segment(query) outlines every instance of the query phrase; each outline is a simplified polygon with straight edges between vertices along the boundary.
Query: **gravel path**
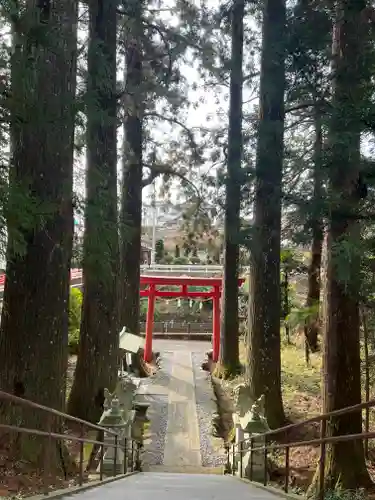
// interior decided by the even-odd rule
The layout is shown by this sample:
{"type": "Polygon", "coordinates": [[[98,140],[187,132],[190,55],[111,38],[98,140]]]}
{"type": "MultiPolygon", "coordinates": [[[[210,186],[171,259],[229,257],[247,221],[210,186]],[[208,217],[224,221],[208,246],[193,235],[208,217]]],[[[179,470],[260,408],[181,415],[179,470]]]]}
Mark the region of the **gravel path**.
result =
{"type": "Polygon", "coordinates": [[[204,352],[192,352],[193,369],[195,384],[196,406],[198,418],[201,450],[202,465],[208,467],[216,467],[226,464],[226,458],[222,440],[212,436],[212,415],[217,410],[209,374],[201,369],[201,365],[205,358],[204,352]]]}
{"type": "Polygon", "coordinates": [[[148,412],[148,416],[150,420],[150,426],[147,433],[147,437],[144,444],[144,449],[142,458],[142,462],[147,466],[162,465],[163,463],[164,449],[168,415],[168,396],[164,395],[158,395],[149,399],[150,405],[148,412]]]}
{"type": "Polygon", "coordinates": [[[165,441],[168,419],[168,396],[167,389],[169,382],[169,375],[170,367],[168,361],[168,356],[163,356],[160,361],[160,368],[153,376],[146,379],[142,379],[141,382],[145,389],[145,398],[150,404],[147,414],[150,421],[149,427],[145,434],[144,448],[142,456],[142,460],[145,470],[150,466],[163,465],[165,441]]]}

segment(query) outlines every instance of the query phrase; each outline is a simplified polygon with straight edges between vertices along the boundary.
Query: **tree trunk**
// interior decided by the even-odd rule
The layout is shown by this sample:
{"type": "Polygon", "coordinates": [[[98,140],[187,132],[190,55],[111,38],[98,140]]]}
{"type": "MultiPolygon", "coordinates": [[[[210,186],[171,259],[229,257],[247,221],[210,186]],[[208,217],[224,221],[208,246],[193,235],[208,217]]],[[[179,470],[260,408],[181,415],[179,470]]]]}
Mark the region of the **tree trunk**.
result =
{"type": "MultiPolygon", "coordinates": [[[[11,119],[12,157],[10,176],[10,203],[8,217],[7,278],[4,291],[0,335],[0,371],[1,389],[59,410],[64,410],[68,348],[68,306],[73,230],[72,184],[73,180],[74,107],[76,74],[76,29],[78,1],[64,0],[38,8],[28,5],[23,15],[32,23],[27,33],[20,33],[14,28],[15,49],[12,60],[12,115],[11,119]],[[43,43],[36,43],[32,30],[43,32],[43,43]]],[[[25,409],[17,424],[33,428],[47,428],[45,414],[25,409]]],[[[30,447],[33,438],[23,437],[21,441],[28,444],[22,450],[24,460],[38,461],[40,457],[34,446],[30,447]]],[[[51,466],[56,464],[57,456],[51,458],[51,466]]],[[[10,409],[3,406],[3,413],[10,409]]],[[[57,422],[53,422],[53,427],[57,428],[57,422]]]]}
{"type": "Polygon", "coordinates": [[[313,179],[314,184],[313,199],[312,233],[311,254],[311,261],[308,270],[308,290],[306,302],[306,307],[310,309],[314,308],[318,309],[307,319],[304,329],[306,349],[315,352],[319,349],[318,337],[319,331],[319,312],[320,290],[320,279],[322,256],[323,234],[323,224],[320,207],[322,203],[322,130],[321,120],[317,109],[315,120],[315,133],[314,156],[313,179]]]}
{"type": "MultiPolygon", "coordinates": [[[[364,89],[368,80],[363,54],[365,27],[361,20],[361,12],[367,6],[363,0],[342,0],[337,6],[333,43],[334,68],[332,115],[329,127],[330,164],[329,181],[331,207],[328,231],[327,254],[327,274],[323,369],[324,376],[323,395],[323,411],[328,412],[361,403],[359,317],[360,262],[355,247],[361,238],[357,216],[359,200],[358,191],[360,156],[361,110],[364,89]],[[350,251],[350,256],[345,259],[340,251],[341,247],[350,251]]],[[[371,481],[366,466],[362,440],[337,443],[328,448],[326,460],[326,487],[331,488],[356,489],[370,485],[371,481]]],[[[360,411],[332,419],[328,422],[327,435],[332,436],[362,433],[362,416],[360,411]]]]}
{"type": "MultiPolygon", "coordinates": [[[[364,306],[360,310],[360,320],[362,324],[363,332],[364,355],[365,375],[364,385],[365,393],[365,401],[368,402],[370,401],[370,387],[371,383],[370,374],[369,344],[368,333],[367,312],[364,306]]],[[[370,430],[370,408],[365,408],[365,427],[364,432],[369,434],[370,430]]],[[[370,444],[367,438],[364,443],[364,448],[366,460],[369,456],[368,450],[370,444]]]]}
{"type": "Polygon", "coordinates": [[[290,330],[289,323],[287,320],[291,310],[289,294],[289,272],[287,264],[284,270],[282,283],[283,291],[282,298],[283,296],[283,302],[282,306],[283,312],[283,316],[282,314],[284,324],[286,341],[289,346],[290,344],[290,330]]]}
{"type": "Polygon", "coordinates": [[[240,215],[241,197],[241,186],[243,182],[242,167],[242,126],[243,46],[244,29],[243,25],[244,13],[244,0],[235,0],[232,10],[232,46],[229,121],[227,173],[226,184],[226,196],[224,230],[225,237],[224,250],[224,267],[222,324],[220,354],[218,373],[226,377],[235,375],[238,371],[240,366],[239,359],[239,337],[238,298],[239,294],[238,285],[240,215]]]}
{"type": "Polygon", "coordinates": [[[258,131],[254,217],[254,234],[252,244],[252,262],[250,276],[252,292],[249,301],[248,379],[254,398],[265,394],[265,411],[270,427],[278,427],[285,422],[281,390],[280,323],[280,258],[281,218],[281,194],[284,123],[285,55],[285,0],[269,0],[264,6],[260,90],[260,115],[258,131]]]}
{"type": "Polygon", "coordinates": [[[140,265],[141,243],[142,201],[142,148],[143,144],[142,121],[142,98],[140,92],[140,86],[142,82],[142,53],[140,32],[141,28],[141,1],[134,9],[134,18],[130,20],[130,34],[126,38],[126,64],[125,73],[126,87],[123,153],[122,168],[123,172],[121,218],[121,299],[120,310],[121,326],[125,326],[130,332],[139,335],[140,331],[140,265]]]}
{"type": "MultiPolygon", "coordinates": [[[[349,291],[346,285],[338,278],[333,254],[337,238],[350,236],[348,226],[343,232],[343,225],[332,217],[330,234],[328,239],[327,302],[327,326],[324,332],[324,346],[323,369],[324,376],[323,399],[323,412],[327,412],[361,403],[360,351],[359,330],[358,294],[354,294],[353,288],[349,291]]],[[[363,442],[359,440],[339,443],[328,448],[326,460],[326,488],[334,489],[339,486],[345,489],[353,489],[369,486],[371,482],[365,463],[363,442]]],[[[331,419],[328,423],[327,436],[333,436],[357,434],[362,432],[362,411],[331,419]]],[[[351,232],[355,230],[353,222],[351,232]]]]}
{"type": "Polygon", "coordinates": [[[97,421],[101,414],[105,388],[114,389],[117,377],[119,332],[118,325],[118,300],[117,279],[119,267],[118,257],[117,188],[116,113],[117,109],[116,90],[116,10],[118,2],[114,0],[93,0],[89,5],[89,34],[87,100],[87,191],[83,263],[84,291],[79,349],[75,377],[69,401],[69,411],[74,415],[92,421],[97,421]]]}

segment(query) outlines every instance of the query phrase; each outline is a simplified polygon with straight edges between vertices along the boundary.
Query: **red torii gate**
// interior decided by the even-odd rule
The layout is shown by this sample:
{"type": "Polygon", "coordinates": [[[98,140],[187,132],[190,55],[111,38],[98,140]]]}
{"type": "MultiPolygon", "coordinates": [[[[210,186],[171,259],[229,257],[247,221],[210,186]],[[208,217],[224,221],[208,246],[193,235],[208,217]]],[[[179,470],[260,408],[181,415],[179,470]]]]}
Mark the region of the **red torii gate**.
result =
{"type": "MultiPolygon", "coordinates": [[[[146,324],[146,334],[144,356],[145,361],[151,361],[152,357],[152,340],[154,317],[155,300],[157,297],[170,298],[196,298],[212,299],[213,303],[213,333],[212,337],[213,353],[213,361],[217,361],[219,356],[220,342],[220,303],[222,283],[222,278],[208,277],[193,277],[181,276],[177,277],[161,276],[141,276],[140,281],[141,286],[148,287],[140,290],[140,297],[148,297],[148,304],[146,324]],[[181,288],[177,291],[159,290],[157,286],[177,286],[181,288]],[[203,287],[210,287],[211,291],[203,291],[189,290],[190,286],[203,287]]],[[[238,280],[240,286],[244,281],[243,277],[238,280]]]]}

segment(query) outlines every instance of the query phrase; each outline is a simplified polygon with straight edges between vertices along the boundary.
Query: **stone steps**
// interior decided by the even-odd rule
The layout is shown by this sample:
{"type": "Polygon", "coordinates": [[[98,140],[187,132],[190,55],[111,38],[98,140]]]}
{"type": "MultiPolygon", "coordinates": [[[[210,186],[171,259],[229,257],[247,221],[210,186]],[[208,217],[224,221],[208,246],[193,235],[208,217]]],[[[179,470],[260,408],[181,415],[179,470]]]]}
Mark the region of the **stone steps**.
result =
{"type": "Polygon", "coordinates": [[[205,474],[224,475],[224,466],[214,467],[192,466],[177,466],[175,467],[171,466],[159,465],[155,465],[146,468],[146,466],[143,468],[145,472],[170,473],[196,474],[205,474]]]}

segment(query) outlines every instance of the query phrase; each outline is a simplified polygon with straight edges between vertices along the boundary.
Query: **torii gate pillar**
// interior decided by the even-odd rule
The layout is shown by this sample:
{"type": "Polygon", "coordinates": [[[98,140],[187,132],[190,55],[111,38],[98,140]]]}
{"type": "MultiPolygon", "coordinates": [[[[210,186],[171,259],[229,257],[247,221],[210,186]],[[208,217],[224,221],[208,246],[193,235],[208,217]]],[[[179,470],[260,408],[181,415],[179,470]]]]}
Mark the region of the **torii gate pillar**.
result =
{"type": "Polygon", "coordinates": [[[145,348],[144,353],[144,360],[149,363],[152,359],[152,339],[154,319],[155,299],[155,284],[150,284],[149,288],[147,313],[146,324],[145,348]]]}
{"type": "Polygon", "coordinates": [[[217,362],[219,358],[220,342],[220,287],[216,286],[215,285],[213,299],[213,333],[212,337],[213,353],[213,362],[217,362]]]}

